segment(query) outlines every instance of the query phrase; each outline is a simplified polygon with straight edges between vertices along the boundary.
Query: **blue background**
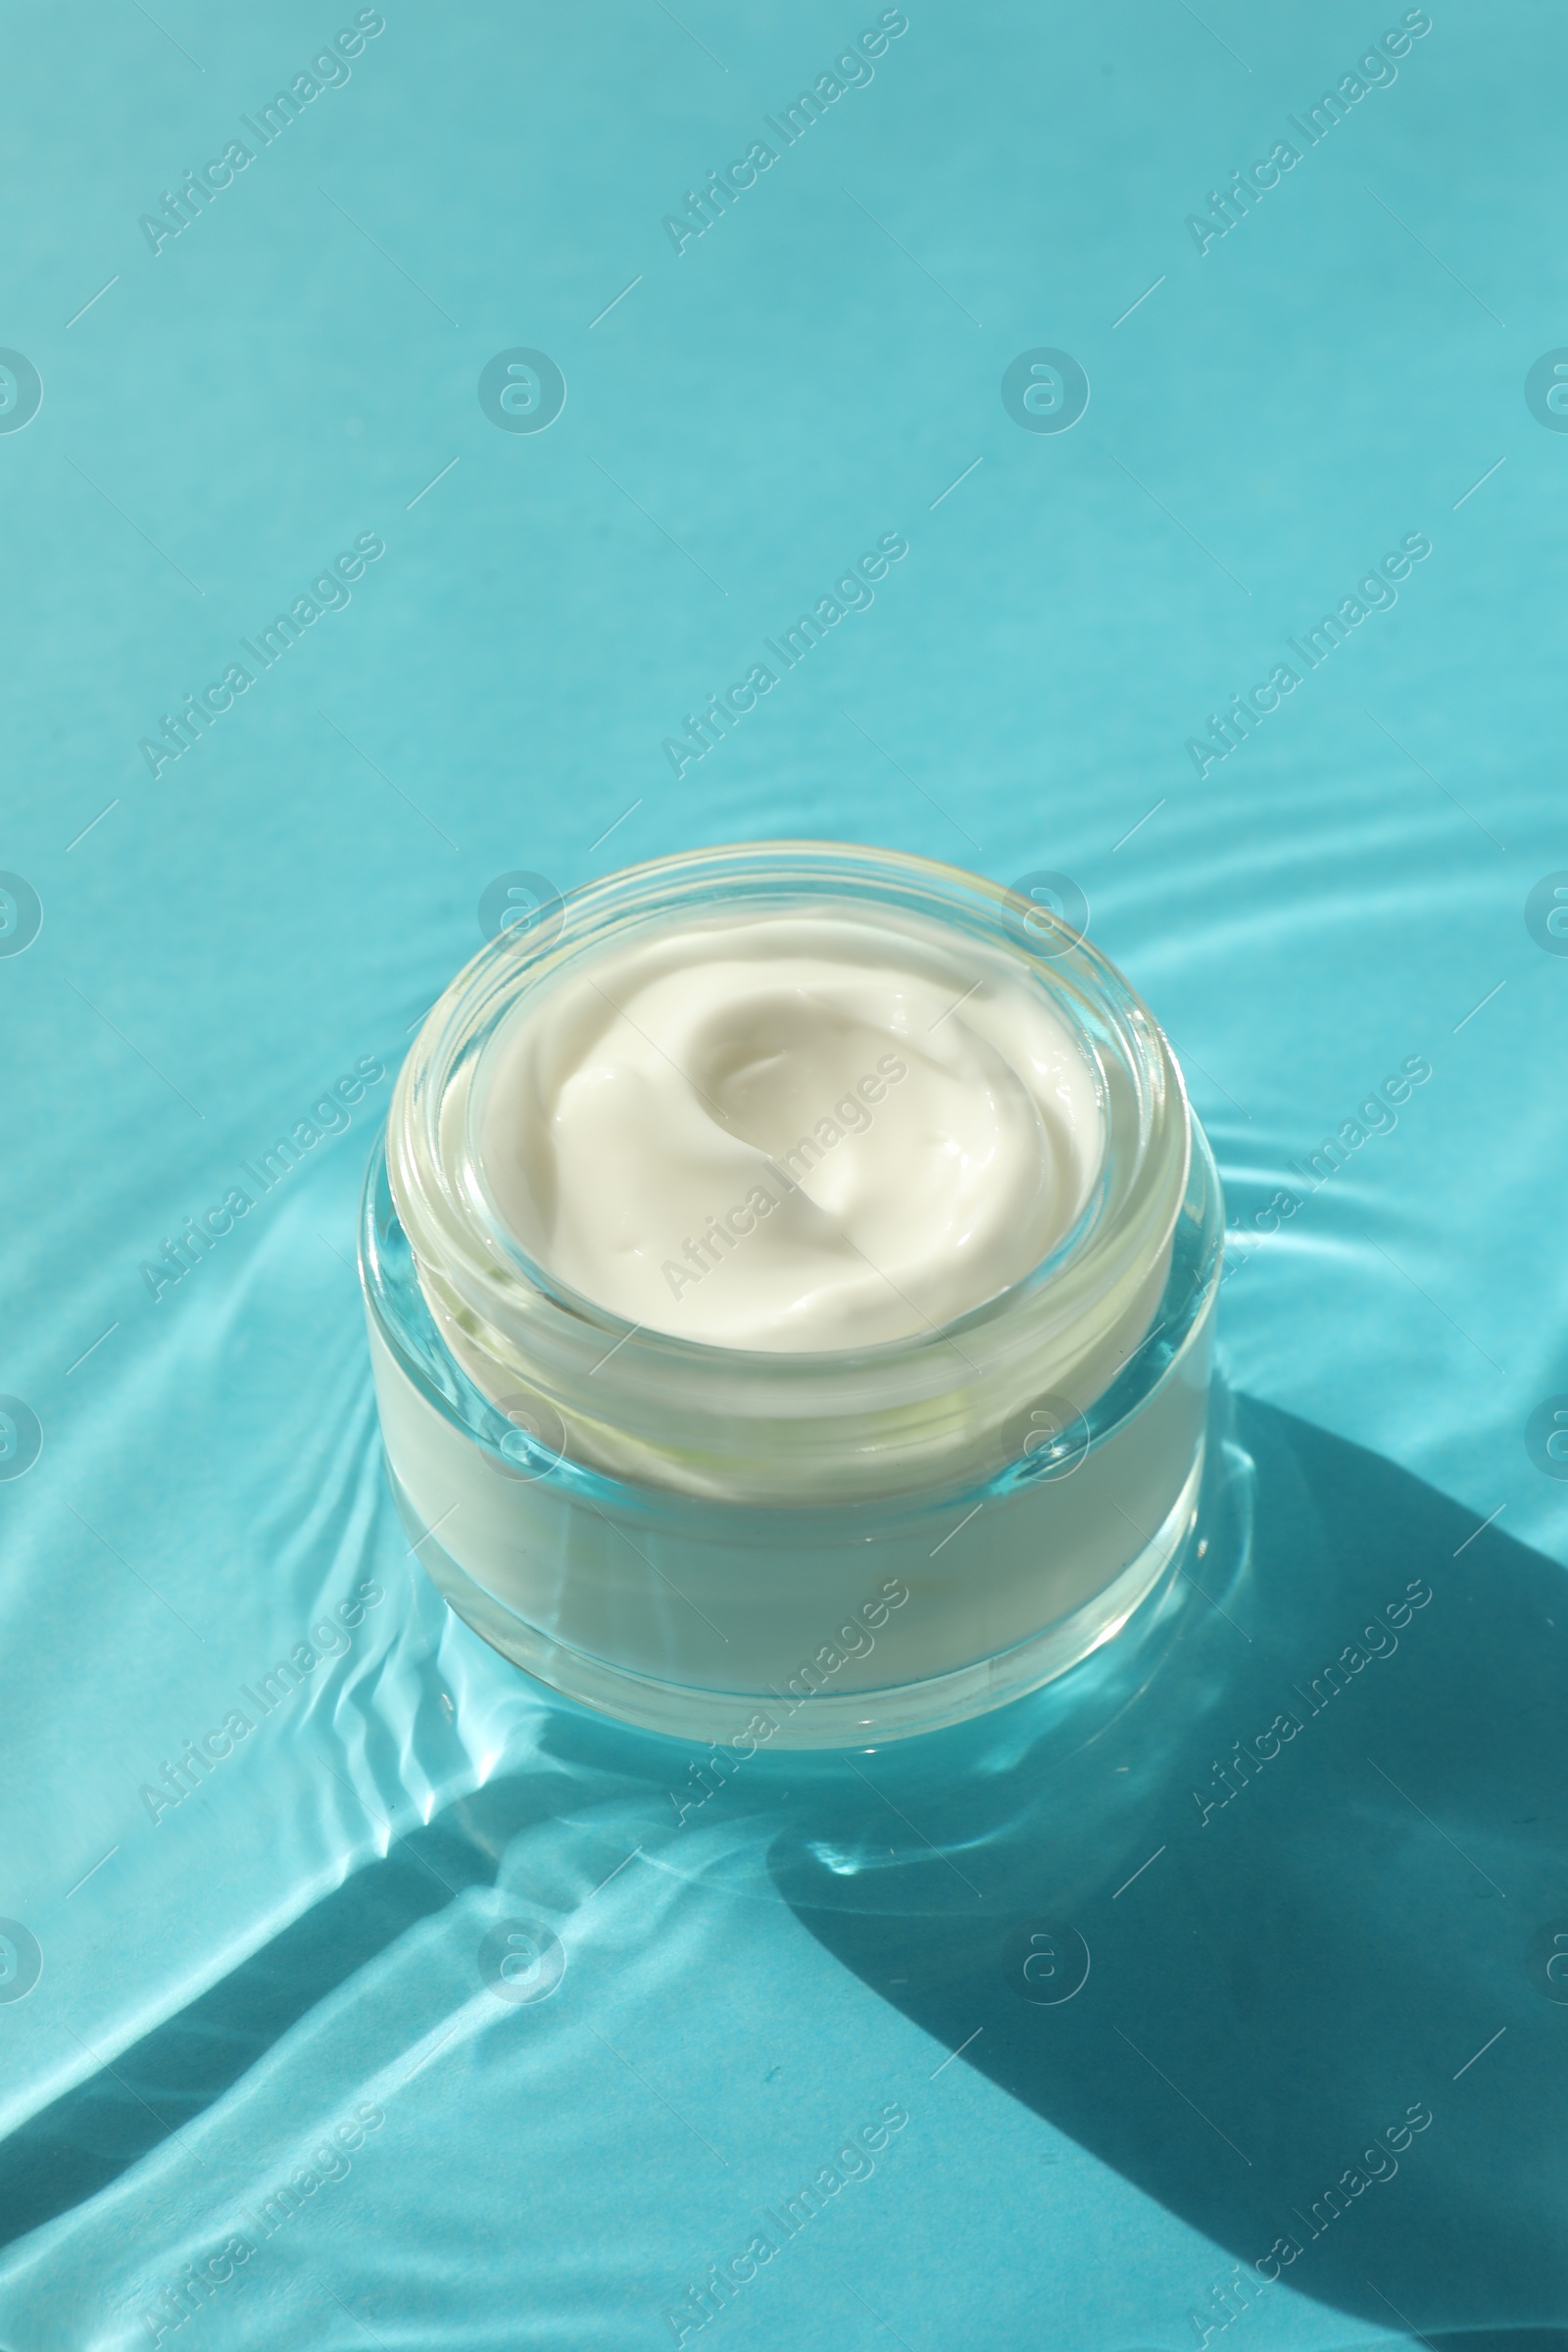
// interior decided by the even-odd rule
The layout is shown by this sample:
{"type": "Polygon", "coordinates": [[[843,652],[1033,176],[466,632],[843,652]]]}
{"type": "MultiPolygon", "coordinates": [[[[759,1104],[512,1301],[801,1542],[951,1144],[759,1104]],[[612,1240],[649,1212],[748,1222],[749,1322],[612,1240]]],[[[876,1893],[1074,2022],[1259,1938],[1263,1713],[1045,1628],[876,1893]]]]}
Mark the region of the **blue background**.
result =
{"type": "Polygon", "coordinates": [[[1568,858],[1561,770],[1564,439],[1526,406],[1526,370],[1568,338],[1568,274],[1555,205],[1566,33],[1545,0],[1433,8],[1430,32],[1235,226],[1200,252],[1185,221],[1401,17],[1283,5],[930,6],[724,216],[678,254],[661,222],[875,20],[812,1],[388,6],[382,32],[192,223],[154,252],[139,222],[355,16],[98,0],[12,24],[0,169],[10,238],[0,336],[42,374],[42,409],[0,442],[10,694],[2,864],[38,894],[42,931],[0,964],[7,1122],[0,1384],[42,1427],[40,1459],[1,1489],[6,1830],[0,1908],[42,1951],[35,1988],[0,2004],[0,2340],[11,2346],[672,2343],[665,2312],[890,2100],[910,2124],[712,2323],[734,2345],[1166,2347],[1219,2341],[1222,2287],[1412,2102],[1434,2123],[1225,2332],[1275,2345],[1564,2342],[1562,2034],[1538,1940],[1562,1916],[1561,1486],[1525,1446],[1531,1412],[1567,1386],[1558,1116],[1568,966],[1524,903],[1568,858]],[[388,1085],[156,1301],[139,1267],[361,1059],[394,1069],[427,1003],[479,943],[480,893],[513,868],[572,884],[690,845],[784,835],[881,842],[1012,878],[1049,867],[1087,894],[1093,933],[1169,1026],[1223,1169],[1235,1247],[1220,1344],[1241,1406],[1223,1508],[1256,1515],[1228,1593],[1174,1604],[1146,1661],[914,1752],[774,1769],[679,1823],[688,1757],[556,1707],[442,1611],[384,1494],[353,1256],[354,1196],[388,1085]],[[365,1579],[381,1594],[342,1654],[156,1825],[137,1791],[365,1579]],[[662,743],[888,531],[910,553],[741,724],[677,780],[662,743]],[[1241,747],[1200,777],[1185,745],[1408,533],[1433,553],[1241,747]],[[1412,1579],[1434,1599],[1254,1786],[1205,1819],[1193,1788],[1412,1579]],[[386,552],[186,754],[152,772],[137,746],[365,532],[386,552]],[[363,2101],[385,2122],[181,2327],[140,2316],[363,2101]],[[1089,1984],[1059,2011],[1014,2001],[999,1958],[1015,1921],[1071,1921],[1095,1954],[1089,1984]],[[1266,1204],[1409,1056],[1433,1075],[1276,1233],[1266,1204]],[[1071,431],[1020,430],[999,390],[1009,362],[1041,345],[1072,353],[1093,390],[1071,431]],[[476,395],[485,363],[519,345],[550,354],[568,394],[548,431],[499,431],[476,395]],[[498,2002],[475,1954],[511,1916],[554,1924],[568,1970],[547,2001],[498,2002]]]}

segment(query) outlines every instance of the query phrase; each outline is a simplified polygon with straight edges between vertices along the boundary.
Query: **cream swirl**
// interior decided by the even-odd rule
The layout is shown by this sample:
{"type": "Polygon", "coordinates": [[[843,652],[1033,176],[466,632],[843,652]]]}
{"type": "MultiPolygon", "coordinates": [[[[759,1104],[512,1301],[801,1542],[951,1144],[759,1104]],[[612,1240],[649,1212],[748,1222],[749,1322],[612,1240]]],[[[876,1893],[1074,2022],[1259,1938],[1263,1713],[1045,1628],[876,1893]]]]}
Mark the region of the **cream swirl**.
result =
{"type": "Polygon", "coordinates": [[[1095,1067],[1084,1045],[1017,964],[910,920],[875,923],[848,910],[707,920],[652,930],[529,995],[485,1051],[470,1111],[483,1184],[501,1220],[551,1277],[633,1324],[719,1347],[771,1351],[838,1350],[905,1339],[947,1325],[1025,1276],[1074,1224],[1102,1162],[1104,1135],[1095,1067]]]}

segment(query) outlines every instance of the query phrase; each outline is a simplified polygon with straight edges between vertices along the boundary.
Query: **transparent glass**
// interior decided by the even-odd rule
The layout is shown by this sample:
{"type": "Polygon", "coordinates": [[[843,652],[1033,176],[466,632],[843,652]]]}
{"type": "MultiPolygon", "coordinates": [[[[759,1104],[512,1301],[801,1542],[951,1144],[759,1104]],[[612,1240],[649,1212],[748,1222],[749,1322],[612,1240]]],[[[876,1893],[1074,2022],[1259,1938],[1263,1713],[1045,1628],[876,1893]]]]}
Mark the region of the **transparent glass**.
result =
{"type": "Polygon", "coordinates": [[[1108,1639],[1178,1561],[1193,1530],[1201,1463],[1223,1209],[1212,1160],[1158,1025],[1106,959],[1045,910],[974,875],[888,852],[781,842],[696,853],[609,876],[502,934],[461,972],[427,1017],[405,1063],[365,1189],[361,1261],[388,1469],[417,1555],[458,1613],[518,1665],[581,1702],[653,1729],[705,1740],[825,1746],[882,1740],[955,1721],[1037,1687],[1108,1639]],[[488,1047],[522,997],[639,930],[826,907],[940,943],[956,993],[998,968],[1049,1000],[1092,1072],[1105,1139],[1099,1175],[1072,1229],[1029,1275],[943,1328],[868,1348],[787,1354],[714,1347],[630,1326],[531,1262],[489,1204],[476,1141],[488,1047]]]}

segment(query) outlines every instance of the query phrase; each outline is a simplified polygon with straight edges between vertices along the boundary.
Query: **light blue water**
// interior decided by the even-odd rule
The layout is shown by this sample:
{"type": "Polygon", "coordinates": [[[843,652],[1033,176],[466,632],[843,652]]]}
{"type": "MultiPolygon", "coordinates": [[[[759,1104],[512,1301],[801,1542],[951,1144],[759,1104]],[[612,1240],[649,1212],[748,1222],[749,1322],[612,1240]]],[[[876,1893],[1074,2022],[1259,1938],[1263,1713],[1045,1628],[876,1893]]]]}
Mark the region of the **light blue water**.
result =
{"type": "Polygon", "coordinates": [[[1545,1442],[1568,1376],[1559,1226],[1565,958],[1547,921],[1568,853],[1560,771],[1563,466],[1549,358],[1568,338],[1555,191],[1565,33],[1544,6],[1448,7],[1314,145],[1291,126],[1404,12],[1334,19],[1296,5],[925,9],[792,146],[764,124],[874,21],[820,5],[401,8],[267,146],[243,124],[352,22],[281,0],[263,20],[169,0],[12,26],[0,172],[12,234],[0,342],[38,372],[0,359],[10,730],[0,950],[5,1019],[5,1428],[0,1524],[5,1643],[0,2340],[16,2346],[671,2344],[667,2312],[770,2230],[779,2246],[709,2323],[732,2345],[1172,2347],[1226,2340],[1281,2347],[1564,2341],[1560,1988],[1563,1488],[1545,1442]],[[1234,1237],[1220,1346],[1239,1402],[1208,1584],[1054,1698],[856,1765],[761,1758],[693,1810],[690,1755],[553,1706],[446,1614],[411,1557],[382,1482],[351,1243],[360,1169],[412,1026],[478,939],[481,895],[519,869],[560,886],[691,843],[815,832],[1075,882],[1098,939],[1170,1026],[1223,1168],[1234,1237]],[[1047,349],[1078,363],[1090,399],[1069,430],[1026,430],[1001,391],[1012,362],[1047,349]],[[535,411],[480,404],[481,371],[516,350],[546,354],[567,388],[548,430],[497,429],[535,411]],[[788,670],[768,648],[889,534],[909,551],[788,670]],[[662,217],[760,139],[778,160],[678,254],[662,217]],[[236,138],[253,160],[156,253],[137,218],[236,138]],[[1201,253],[1186,217],[1284,139],[1300,159],[1201,253]],[[137,748],[234,662],[253,680],[178,760],[137,748]],[[701,759],[662,746],[757,663],[778,680],[701,759]],[[236,1187],[254,1203],[177,1282],[140,1269],[236,1187]],[[1222,759],[1186,747],[1283,663],[1300,679],[1222,759]],[[210,1734],[206,1778],[177,1803],[138,1793],[210,1734]],[[263,667],[260,634],[320,582],[319,614],[263,667]],[[1350,598],[1369,608],[1311,667],[1304,634],[1350,598]],[[1431,542],[1386,594],[1357,585],[1406,539],[1431,542]],[[296,1130],[300,1164],[265,1191],[249,1171],[296,1130]],[[795,2233],[769,2218],[832,2166],[795,2233]]]}

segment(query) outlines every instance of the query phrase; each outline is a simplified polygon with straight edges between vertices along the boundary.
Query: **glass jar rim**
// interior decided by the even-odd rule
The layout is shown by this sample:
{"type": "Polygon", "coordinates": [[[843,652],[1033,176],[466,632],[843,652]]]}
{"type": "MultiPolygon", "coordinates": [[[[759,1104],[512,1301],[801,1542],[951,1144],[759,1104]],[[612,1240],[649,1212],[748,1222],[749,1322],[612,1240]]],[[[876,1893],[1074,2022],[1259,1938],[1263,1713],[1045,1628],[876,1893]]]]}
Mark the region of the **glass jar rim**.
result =
{"type": "Polygon", "coordinates": [[[596,1449],[621,1461],[649,1450],[652,1477],[661,1454],[712,1446],[717,1422],[780,1420],[812,1428],[820,1446],[849,1420],[852,1448],[881,1417],[963,1396],[967,1418],[993,1419],[1020,1395],[1053,1386],[1049,1365],[1073,1359],[1072,1331],[1154,1270],[1168,1246],[1188,1177],[1191,1121],[1179,1066],[1154,1019],[1116,968],[1080,931],[1025,896],[970,872],[905,853],[830,842],[782,840],[693,850],[618,871],[548,903],[489,942],[454,979],[423,1021],[395,1085],[386,1137],[389,1186],[425,1291],[449,1343],[493,1394],[498,1383],[536,1391],[596,1449]],[[532,1260],[490,1209],[469,1130],[468,1098],[486,1045],[526,993],[630,935],[733,912],[739,903],[784,914],[849,910],[913,918],[1012,971],[1044,996],[1083,1048],[1097,1082],[1105,1143],[1099,1169],[1073,1224],[1028,1272],[948,1323],[863,1347],[788,1353],[732,1348],[639,1326],[567,1287],[532,1260]]]}

